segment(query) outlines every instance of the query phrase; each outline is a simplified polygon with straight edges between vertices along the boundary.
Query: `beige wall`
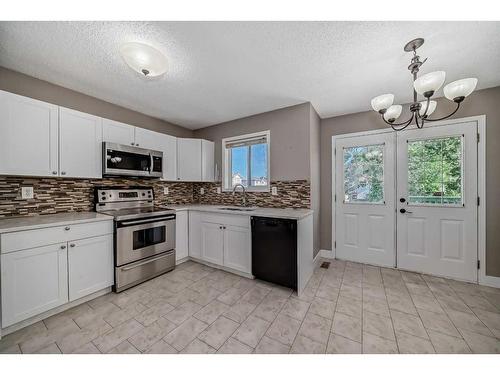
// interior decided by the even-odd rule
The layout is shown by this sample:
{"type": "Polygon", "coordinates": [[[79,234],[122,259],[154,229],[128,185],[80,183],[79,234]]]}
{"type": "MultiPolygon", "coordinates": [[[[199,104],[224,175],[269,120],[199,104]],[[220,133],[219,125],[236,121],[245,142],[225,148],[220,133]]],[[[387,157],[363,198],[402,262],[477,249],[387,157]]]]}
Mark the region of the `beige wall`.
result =
{"type": "MultiPolygon", "coordinates": [[[[500,162],[500,86],[475,92],[464,102],[461,109],[453,118],[459,118],[477,115],[486,115],[486,194],[487,198],[486,217],[486,235],[487,259],[486,274],[493,276],[500,276],[500,162]]],[[[384,124],[377,113],[371,111],[323,119],[321,123],[321,215],[320,221],[321,225],[321,249],[331,249],[331,218],[332,214],[331,187],[332,170],[331,161],[331,136],[340,134],[384,128],[384,124]]],[[[454,108],[454,104],[445,99],[438,99],[438,108],[432,117],[438,117],[447,114],[454,108]]]]}
{"type": "Polygon", "coordinates": [[[187,137],[192,137],[192,130],[184,128],[150,116],[115,105],[81,93],[29,76],[1,67],[0,68],[0,90],[8,91],[14,93],[87,113],[159,132],[166,133],[174,136],[187,137]]]}

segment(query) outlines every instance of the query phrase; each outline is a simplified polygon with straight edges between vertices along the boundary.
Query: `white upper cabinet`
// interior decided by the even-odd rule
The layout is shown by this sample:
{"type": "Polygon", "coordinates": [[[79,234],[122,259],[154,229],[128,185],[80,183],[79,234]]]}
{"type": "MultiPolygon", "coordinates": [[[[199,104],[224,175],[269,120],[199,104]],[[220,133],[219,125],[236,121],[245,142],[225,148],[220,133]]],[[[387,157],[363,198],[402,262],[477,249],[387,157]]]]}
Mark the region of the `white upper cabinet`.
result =
{"type": "Polygon", "coordinates": [[[214,182],[214,142],[206,140],[201,140],[202,148],[202,161],[201,159],[202,167],[202,181],[210,182],[214,182]]]}
{"type": "Polygon", "coordinates": [[[155,132],[144,128],[136,127],[135,130],[135,146],[139,147],[158,151],[162,151],[161,133],[155,132]]]}
{"type": "Polygon", "coordinates": [[[162,136],[164,148],[162,149],[163,153],[163,180],[169,181],[173,181],[177,180],[177,138],[166,134],[162,134],[162,136]]]}
{"type": "Polygon", "coordinates": [[[0,174],[43,176],[58,176],[58,106],[3,91],[0,91],[0,174]]]}
{"type": "Polygon", "coordinates": [[[103,119],[103,141],[107,142],[111,142],[126,145],[135,145],[135,127],[131,125],[107,119],[103,119]]]}
{"type": "Polygon", "coordinates": [[[177,138],[177,180],[184,181],[201,181],[202,175],[202,169],[201,162],[202,154],[201,139],[181,138],[177,138]]]}
{"type": "Polygon", "coordinates": [[[60,107],[59,116],[59,145],[60,175],[64,177],[91,178],[102,178],[102,119],[99,117],[69,109],[60,107]]]}

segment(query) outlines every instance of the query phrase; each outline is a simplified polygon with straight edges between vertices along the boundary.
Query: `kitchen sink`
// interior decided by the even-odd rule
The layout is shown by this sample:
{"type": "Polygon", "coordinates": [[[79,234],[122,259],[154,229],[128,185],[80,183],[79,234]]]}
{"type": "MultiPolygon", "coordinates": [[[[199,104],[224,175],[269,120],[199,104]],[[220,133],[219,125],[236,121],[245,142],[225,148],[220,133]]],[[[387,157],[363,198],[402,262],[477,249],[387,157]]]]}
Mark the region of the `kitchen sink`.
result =
{"type": "Polygon", "coordinates": [[[254,211],[255,209],[256,208],[240,207],[222,207],[218,209],[220,210],[235,211],[254,211]]]}

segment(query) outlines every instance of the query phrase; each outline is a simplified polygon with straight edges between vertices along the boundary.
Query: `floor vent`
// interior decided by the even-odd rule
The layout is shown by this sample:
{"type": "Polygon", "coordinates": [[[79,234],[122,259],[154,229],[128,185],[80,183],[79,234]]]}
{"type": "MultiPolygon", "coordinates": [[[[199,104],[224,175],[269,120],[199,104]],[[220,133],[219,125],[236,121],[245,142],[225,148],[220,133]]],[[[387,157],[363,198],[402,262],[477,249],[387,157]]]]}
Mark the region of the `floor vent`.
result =
{"type": "Polygon", "coordinates": [[[322,262],[321,266],[319,267],[323,268],[328,269],[330,265],[330,262],[322,262]]]}

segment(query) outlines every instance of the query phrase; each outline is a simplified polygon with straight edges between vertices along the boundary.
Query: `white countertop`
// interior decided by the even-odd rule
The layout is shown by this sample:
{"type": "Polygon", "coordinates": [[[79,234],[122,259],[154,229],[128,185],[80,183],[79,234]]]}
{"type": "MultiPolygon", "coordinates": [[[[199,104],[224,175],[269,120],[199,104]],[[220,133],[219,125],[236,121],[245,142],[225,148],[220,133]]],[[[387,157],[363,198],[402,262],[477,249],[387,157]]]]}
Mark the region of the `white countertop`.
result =
{"type": "Polygon", "coordinates": [[[112,216],[102,214],[94,212],[73,212],[67,213],[42,215],[25,217],[20,217],[0,219],[0,234],[4,233],[52,227],[62,225],[80,224],[90,222],[113,220],[112,216]]]}
{"type": "Polygon", "coordinates": [[[245,215],[250,216],[269,217],[291,219],[299,220],[313,214],[313,210],[310,209],[278,208],[248,207],[254,209],[250,211],[224,210],[220,208],[227,207],[237,207],[235,206],[212,205],[194,204],[187,204],[185,205],[165,205],[164,207],[178,211],[182,211],[189,210],[224,214],[245,215]]]}

